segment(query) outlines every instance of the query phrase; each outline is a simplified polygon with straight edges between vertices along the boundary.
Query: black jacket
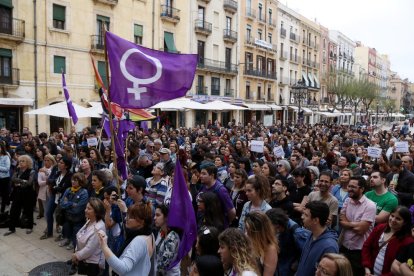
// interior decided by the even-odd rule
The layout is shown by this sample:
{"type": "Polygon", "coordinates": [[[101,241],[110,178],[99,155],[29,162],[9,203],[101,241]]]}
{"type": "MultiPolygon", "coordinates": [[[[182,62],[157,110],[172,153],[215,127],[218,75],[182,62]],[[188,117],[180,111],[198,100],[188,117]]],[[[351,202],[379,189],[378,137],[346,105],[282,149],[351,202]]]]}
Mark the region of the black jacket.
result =
{"type": "MultiPolygon", "coordinates": [[[[397,187],[395,189],[398,194],[399,203],[402,205],[407,206],[405,207],[410,208],[410,206],[414,204],[414,174],[404,168],[399,174],[397,187]]],[[[391,171],[387,176],[387,177],[386,181],[388,186],[390,182],[391,182],[394,174],[391,171]]]]}

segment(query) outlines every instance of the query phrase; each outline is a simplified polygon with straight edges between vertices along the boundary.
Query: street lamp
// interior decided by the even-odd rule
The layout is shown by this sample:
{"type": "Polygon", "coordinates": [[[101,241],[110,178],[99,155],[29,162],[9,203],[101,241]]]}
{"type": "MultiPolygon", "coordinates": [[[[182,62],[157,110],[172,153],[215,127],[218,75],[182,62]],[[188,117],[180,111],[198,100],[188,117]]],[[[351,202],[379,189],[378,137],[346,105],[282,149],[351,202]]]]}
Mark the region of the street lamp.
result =
{"type": "Polygon", "coordinates": [[[379,107],[379,103],[377,103],[376,114],[376,124],[378,127],[378,119],[379,107]]]}
{"type": "Polygon", "coordinates": [[[298,124],[302,124],[300,123],[303,122],[303,115],[301,112],[301,104],[303,100],[308,99],[310,97],[308,88],[304,83],[304,81],[300,80],[297,83],[291,86],[291,92],[294,98],[298,103],[298,124]]]}

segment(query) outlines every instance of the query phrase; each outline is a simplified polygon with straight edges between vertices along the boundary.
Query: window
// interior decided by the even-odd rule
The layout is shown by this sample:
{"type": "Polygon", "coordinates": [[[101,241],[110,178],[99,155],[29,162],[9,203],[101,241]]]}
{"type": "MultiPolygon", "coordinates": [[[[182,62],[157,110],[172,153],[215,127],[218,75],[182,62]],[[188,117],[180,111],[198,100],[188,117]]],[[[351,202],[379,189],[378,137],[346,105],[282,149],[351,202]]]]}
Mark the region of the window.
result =
{"type": "Polygon", "coordinates": [[[268,33],[268,41],[271,45],[272,41],[272,34],[270,33],[268,33]]]}
{"type": "Polygon", "coordinates": [[[164,32],[164,51],[166,52],[177,53],[177,49],[176,49],[174,41],[174,37],[173,33],[168,32],[164,32]]]}
{"type": "Polygon", "coordinates": [[[268,14],[269,19],[269,23],[273,24],[272,23],[272,9],[269,9],[268,14]]]}
{"type": "Polygon", "coordinates": [[[135,44],[137,44],[142,45],[143,35],[143,27],[142,25],[134,24],[134,40],[135,44]]]}
{"type": "Polygon", "coordinates": [[[198,75],[197,88],[196,87],[197,93],[198,95],[202,95],[205,94],[204,87],[204,76],[202,75],[198,75]]]}
{"type": "Polygon", "coordinates": [[[106,71],[106,62],[104,61],[98,61],[98,72],[100,75],[102,79],[103,83],[106,88],[108,88],[107,76],[106,71]]]}
{"type": "Polygon", "coordinates": [[[226,28],[227,30],[231,30],[232,29],[231,26],[232,21],[231,17],[226,17],[226,28]]]}
{"type": "Polygon", "coordinates": [[[260,2],[258,7],[259,11],[259,20],[262,20],[262,8],[263,10],[262,5],[260,2]]]}
{"type": "Polygon", "coordinates": [[[97,38],[97,47],[101,48],[99,49],[104,49],[104,37],[105,27],[109,32],[110,28],[110,18],[105,16],[97,15],[97,38]]]}
{"type": "Polygon", "coordinates": [[[64,6],[53,4],[53,27],[57,29],[61,29],[64,30],[65,28],[65,13],[66,7],[64,6]]]}
{"type": "Polygon", "coordinates": [[[60,56],[54,56],[54,73],[59,74],[61,74],[63,69],[63,72],[66,73],[65,58],[66,57],[60,56]]]}
{"type": "Polygon", "coordinates": [[[226,70],[231,70],[231,61],[232,53],[231,48],[226,48],[225,51],[225,64],[226,70]]]}
{"type": "Polygon", "coordinates": [[[257,99],[260,100],[264,99],[263,97],[262,99],[261,90],[261,84],[258,84],[257,89],[257,99]]]}
{"type": "Polygon", "coordinates": [[[246,31],[246,35],[247,39],[250,39],[251,35],[251,25],[247,25],[246,31]]]}
{"type": "Polygon", "coordinates": [[[8,49],[0,48],[0,83],[11,83],[12,79],[12,50],[8,49]]]}
{"type": "Polygon", "coordinates": [[[246,82],[246,98],[249,99],[251,98],[250,91],[250,82],[246,82]]]}
{"type": "Polygon", "coordinates": [[[258,39],[261,40],[262,40],[262,30],[260,29],[258,29],[258,39]]]}
{"type": "Polygon", "coordinates": [[[273,97],[271,89],[271,85],[269,83],[267,93],[268,99],[269,101],[273,100],[273,97]]]}
{"type": "Polygon", "coordinates": [[[198,45],[197,48],[198,60],[199,58],[198,64],[201,65],[199,64],[203,65],[204,63],[205,47],[205,42],[203,41],[198,40],[197,45],[198,45]]]}
{"type": "Polygon", "coordinates": [[[8,34],[12,34],[13,29],[12,26],[13,22],[12,17],[13,19],[12,12],[13,7],[11,1],[11,0],[4,2],[4,0],[0,0],[0,32],[3,33],[8,34]]]}
{"type": "Polygon", "coordinates": [[[211,95],[215,95],[219,96],[220,94],[220,78],[214,77],[212,77],[211,80],[211,95]]]}

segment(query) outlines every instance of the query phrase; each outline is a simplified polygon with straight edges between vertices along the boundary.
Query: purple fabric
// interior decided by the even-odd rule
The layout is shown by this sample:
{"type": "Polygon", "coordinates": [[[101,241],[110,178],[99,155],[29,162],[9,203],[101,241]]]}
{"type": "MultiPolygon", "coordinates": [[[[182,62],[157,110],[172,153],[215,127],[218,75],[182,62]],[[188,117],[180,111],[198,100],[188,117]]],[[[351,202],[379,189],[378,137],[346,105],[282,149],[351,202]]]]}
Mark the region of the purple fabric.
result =
{"type": "Polygon", "coordinates": [[[148,122],[146,121],[142,121],[141,120],[140,125],[143,130],[145,134],[148,134],[148,122]]]}
{"type": "Polygon", "coordinates": [[[182,229],[182,236],[180,242],[176,259],[171,262],[169,269],[173,268],[182,258],[188,254],[196,240],[197,234],[197,228],[194,210],[192,204],[187,186],[180,163],[181,162],[176,162],[174,177],[174,181],[168,216],[168,226],[182,229]]]}
{"type": "Polygon", "coordinates": [[[74,108],[71,100],[69,94],[68,90],[66,86],[65,76],[63,72],[62,73],[62,86],[64,91],[65,99],[67,104],[68,112],[75,126],[78,121],[78,118],[76,112],[74,108]]]}
{"type": "MultiPolygon", "coordinates": [[[[135,124],[131,121],[125,120],[114,120],[114,130],[116,134],[114,144],[115,142],[115,150],[117,157],[117,167],[119,174],[123,180],[127,179],[128,174],[127,169],[125,157],[125,141],[128,135],[128,131],[135,128],[135,124]]],[[[111,138],[109,118],[105,118],[104,127],[106,134],[111,138]]]]}
{"type": "Polygon", "coordinates": [[[191,88],[195,73],[197,62],[197,55],[193,54],[175,54],[149,49],[135,44],[119,37],[107,31],[106,36],[106,41],[111,73],[110,96],[112,101],[119,104],[122,108],[148,108],[160,102],[185,96],[186,92],[191,88]]]}

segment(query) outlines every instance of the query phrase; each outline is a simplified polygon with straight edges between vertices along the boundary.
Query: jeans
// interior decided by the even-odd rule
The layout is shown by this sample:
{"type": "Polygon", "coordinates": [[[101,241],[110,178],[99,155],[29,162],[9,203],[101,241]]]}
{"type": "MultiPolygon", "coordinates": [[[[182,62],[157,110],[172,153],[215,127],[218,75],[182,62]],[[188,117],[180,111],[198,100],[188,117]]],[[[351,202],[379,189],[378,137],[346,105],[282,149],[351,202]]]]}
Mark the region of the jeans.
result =
{"type": "Polygon", "coordinates": [[[55,195],[53,194],[51,194],[47,200],[46,214],[47,228],[47,234],[48,236],[52,236],[53,234],[53,227],[54,219],[53,215],[57,205],[55,203],[55,195]]]}
{"type": "MultiPolygon", "coordinates": [[[[76,247],[76,235],[81,228],[82,228],[85,223],[85,220],[82,220],[78,222],[74,222],[67,220],[66,220],[63,226],[64,235],[68,240],[72,242],[73,246],[76,247]]],[[[83,216],[85,215],[81,214],[79,215],[83,215],[83,216]]]]}

